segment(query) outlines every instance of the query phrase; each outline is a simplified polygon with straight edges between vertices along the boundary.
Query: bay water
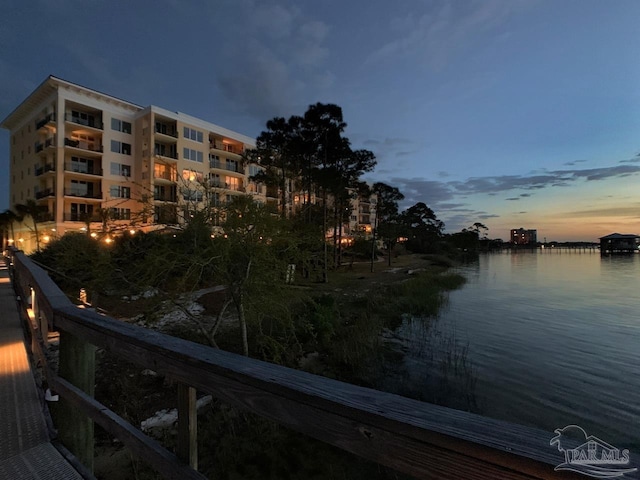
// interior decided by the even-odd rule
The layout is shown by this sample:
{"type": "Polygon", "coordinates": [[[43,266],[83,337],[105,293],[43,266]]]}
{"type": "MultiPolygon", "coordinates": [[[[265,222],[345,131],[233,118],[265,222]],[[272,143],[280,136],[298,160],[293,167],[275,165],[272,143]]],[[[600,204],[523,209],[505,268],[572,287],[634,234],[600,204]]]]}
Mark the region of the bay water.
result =
{"type": "Polygon", "coordinates": [[[483,415],[550,431],[573,423],[617,447],[640,451],[640,255],[603,257],[595,250],[542,249],[529,251],[507,251],[480,255],[477,261],[454,270],[466,277],[467,283],[459,289],[451,292],[438,317],[433,319],[409,319],[393,333],[394,342],[402,346],[404,370],[412,389],[423,389],[423,399],[430,401],[430,394],[442,390],[443,382],[433,381],[445,374],[462,379],[454,388],[446,388],[447,398],[438,398],[439,403],[473,410],[483,415]],[[472,393],[472,403],[460,399],[472,393]],[[452,347],[457,353],[451,359],[452,347]]]}

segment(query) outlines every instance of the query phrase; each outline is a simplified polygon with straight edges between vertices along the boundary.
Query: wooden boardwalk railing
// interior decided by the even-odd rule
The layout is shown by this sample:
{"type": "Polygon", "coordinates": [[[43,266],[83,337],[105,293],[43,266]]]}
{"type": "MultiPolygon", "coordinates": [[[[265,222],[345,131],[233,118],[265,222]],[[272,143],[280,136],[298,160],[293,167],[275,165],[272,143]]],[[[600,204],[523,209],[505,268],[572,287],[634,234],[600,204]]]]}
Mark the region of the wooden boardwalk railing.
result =
{"type": "Polygon", "coordinates": [[[197,468],[195,390],[209,393],[222,400],[347,451],[418,478],[431,479],[509,479],[585,478],[576,474],[554,471],[554,466],[563,461],[563,455],[549,443],[553,433],[538,430],[409,399],[396,395],[356,386],[211,348],[122,322],[73,305],[43,270],[22,253],[13,251],[11,256],[15,286],[24,299],[32,298],[33,320],[31,324],[34,354],[43,361],[47,332],[54,329],[60,332],[60,372],[47,371],[49,383],[70,410],[68,420],[58,425],[61,440],[86,466],[91,467],[93,455],[93,421],[118,438],[136,455],[144,459],[166,478],[205,478],[189,465],[197,468]],[[178,398],[178,452],[176,456],[93,398],[94,347],[100,347],[127,360],[176,380],[180,383],[178,398]],[[87,418],[79,418],[78,411],[83,412],[87,418]]]}

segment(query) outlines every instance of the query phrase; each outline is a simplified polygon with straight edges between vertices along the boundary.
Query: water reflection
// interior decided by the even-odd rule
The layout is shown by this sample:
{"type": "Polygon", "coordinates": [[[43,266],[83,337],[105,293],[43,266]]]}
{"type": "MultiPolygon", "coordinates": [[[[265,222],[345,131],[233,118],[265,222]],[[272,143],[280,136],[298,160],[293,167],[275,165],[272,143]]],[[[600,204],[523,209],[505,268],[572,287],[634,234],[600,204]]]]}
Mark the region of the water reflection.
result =
{"type": "MultiPolygon", "coordinates": [[[[461,289],[450,293],[449,303],[436,323],[442,331],[451,331],[459,348],[468,348],[467,359],[472,363],[476,380],[475,395],[480,412],[486,415],[552,431],[567,424],[579,424],[589,432],[618,446],[640,451],[640,317],[640,255],[621,257],[602,257],[596,252],[546,251],[483,254],[476,263],[459,269],[469,282],[461,289]]],[[[406,347],[408,376],[415,381],[421,366],[425,365],[424,347],[406,347]]],[[[412,344],[427,345],[433,338],[409,325],[403,325],[397,334],[403,337],[409,332],[412,344]]],[[[434,388],[433,382],[425,381],[427,388],[434,388]]]]}

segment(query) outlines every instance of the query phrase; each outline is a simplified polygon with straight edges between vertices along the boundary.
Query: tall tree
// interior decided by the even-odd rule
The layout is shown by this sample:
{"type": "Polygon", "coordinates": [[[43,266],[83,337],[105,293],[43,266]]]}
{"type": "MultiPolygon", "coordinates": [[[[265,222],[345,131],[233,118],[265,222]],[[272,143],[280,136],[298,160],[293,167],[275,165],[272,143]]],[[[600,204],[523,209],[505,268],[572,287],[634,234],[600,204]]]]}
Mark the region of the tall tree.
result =
{"type": "Polygon", "coordinates": [[[247,152],[245,156],[248,161],[259,164],[265,169],[252,179],[271,187],[277,187],[280,197],[280,206],[282,218],[288,217],[290,212],[290,203],[289,198],[291,191],[291,184],[293,180],[300,172],[299,162],[300,152],[300,145],[299,138],[302,119],[296,116],[292,116],[287,120],[282,117],[277,117],[268,121],[266,125],[267,129],[256,138],[256,148],[247,152]]]}
{"type": "Polygon", "coordinates": [[[225,235],[214,239],[215,250],[220,256],[216,268],[217,276],[226,287],[237,312],[244,354],[248,355],[247,303],[252,297],[276,288],[283,280],[285,260],[275,252],[274,244],[279,242],[280,227],[278,221],[274,219],[266,207],[256,202],[250,196],[240,196],[234,198],[226,207],[226,219],[223,225],[225,235]]]}
{"type": "Polygon", "coordinates": [[[40,240],[38,230],[38,223],[41,219],[42,215],[46,212],[46,207],[40,205],[33,199],[27,199],[24,204],[15,204],[15,210],[21,218],[30,217],[32,221],[34,234],[36,239],[36,250],[40,252],[40,240]]]}
{"type": "Polygon", "coordinates": [[[406,227],[408,239],[407,247],[415,252],[426,253],[432,250],[434,244],[442,235],[444,227],[444,223],[438,219],[434,211],[423,202],[419,202],[414,205],[402,213],[401,220],[406,227]]]}
{"type": "MultiPolygon", "coordinates": [[[[373,192],[377,197],[376,215],[374,233],[374,244],[373,248],[375,249],[375,235],[379,234],[387,246],[388,252],[388,265],[391,266],[391,253],[393,247],[397,241],[399,226],[399,207],[398,203],[404,199],[404,196],[397,187],[393,187],[381,182],[378,182],[373,185],[373,192]]],[[[372,255],[371,271],[373,271],[373,253],[372,255]]]]}
{"type": "Polygon", "coordinates": [[[0,225],[5,233],[5,237],[8,244],[9,237],[9,233],[11,239],[15,242],[14,224],[19,218],[17,214],[11,210],[9,208],[0,214],[0,225]]]}

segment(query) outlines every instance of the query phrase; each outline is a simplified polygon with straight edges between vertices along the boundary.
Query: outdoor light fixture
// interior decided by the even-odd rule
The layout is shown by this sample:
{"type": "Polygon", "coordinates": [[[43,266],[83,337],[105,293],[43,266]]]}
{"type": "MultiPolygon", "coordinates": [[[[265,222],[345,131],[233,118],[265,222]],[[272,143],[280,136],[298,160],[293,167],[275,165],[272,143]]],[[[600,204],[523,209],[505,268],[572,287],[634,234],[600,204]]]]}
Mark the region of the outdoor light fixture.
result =
{"type": "Polygon", "coordinates": [[[91,237],[95,239],[98,235],[97,234],[96,232],[92,232],[90,235],[91,237]]]}
{"type": "Polygon", "coordinates": [[[50,237],[48,235],[44,235],[42,240],[46,243],[50,241],[50,237]]]}
{"type": "Polygon", "coordinates": [[[22,242],[23,244],[24,240],[23,238],[19,238],[18,240],[21,244],[22,242]]]}
{"type": "Polygon", "coordinates": [[[132,235],[133,235],[137,232],[133,229],[132,229],[128,231],[130,232],[129,233],[132,235]]]}
{"type": "Polygon", "coordinates": [[[108,238],[105,238],[105,243],[109,244],[113,242],[113,241],[110,237],[106,237],[108,238]]]}

